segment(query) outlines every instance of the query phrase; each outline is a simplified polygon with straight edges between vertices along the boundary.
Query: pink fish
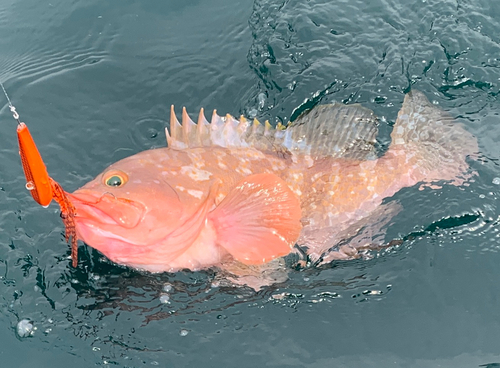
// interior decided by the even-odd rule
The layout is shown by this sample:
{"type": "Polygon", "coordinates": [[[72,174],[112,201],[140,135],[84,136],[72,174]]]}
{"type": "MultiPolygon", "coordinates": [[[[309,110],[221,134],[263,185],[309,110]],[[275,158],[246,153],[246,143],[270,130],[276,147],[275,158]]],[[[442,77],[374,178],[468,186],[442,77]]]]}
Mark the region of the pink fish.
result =
{"type": "Polygon", "coordinates": [[[468,178],[466,157],[477,153],[477,142],[473,136],[427,100],[421,92],[413,91],[406,96],[391,135],[392,144],[381,157],[376,150],[377,121],[371,111],[358,105],[333,104],[317,106],[286,127],[279,125],[277,129],[241,118],[237,120],[228,115],[223,119],[214,112],[210,124],[205,120],[202,109],[197,125],[191,121],[184,108],[181,127],[172,109],[170,131],[166,130],[168,147],[144,151],[112,164],[92,181],[67,196],[76,209],[75,221],[77,237],[116,263],[151,272],[173,272],[183,269],[198,270],[213,267],[230,270],[264,267],[301,248],[313,261],[322,262],[359,257],[371,245],[370,241],[341,243],[369,222],[380,222],[381,226],[398,211],[397,205],[381,205],[383,200],[405,187],[442,181],[458,185],[468,178]]]}

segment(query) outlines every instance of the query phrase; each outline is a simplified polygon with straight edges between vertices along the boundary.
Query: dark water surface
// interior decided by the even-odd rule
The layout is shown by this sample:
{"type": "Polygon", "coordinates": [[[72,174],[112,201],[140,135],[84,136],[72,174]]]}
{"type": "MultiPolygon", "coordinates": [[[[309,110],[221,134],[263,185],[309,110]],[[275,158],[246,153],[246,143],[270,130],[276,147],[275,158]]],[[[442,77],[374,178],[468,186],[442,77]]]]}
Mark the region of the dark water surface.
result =
{"type": "Polygon", "coordinates": [[[212,286],[213,272],[146,275],[112,265],[91,249],[82,248],[79,268],[72,269],[57,206],[39,208],[27,192],[18,156],[14,122],[4,101],[1,113],[0,150],[0,355],[1,367],[90,367],[97,366],[146,367],[154,366],[189,367],[475,367],[500,362],[500,186],[500,116],[500,2],[491,0],[409,0],[169,1],[5,1],[0,4],[0,77],[41,150],[50,173],[68,191],[76,189],[119,158],[166,143],[163,130],[171,103],[196,113],[199,108],[286,122],[295,111],[322,102],[362,103],[381,117],[381,144],[389,143],[389,134],[406,91],[414,86],[450,113],[478,137],[481,158],[470,165],[479,174],[464,187],[444,186],[438,190],[406,188],[389,200],[401,203],[404,209],[387,228],[387,239],[405,239],[401,245],[375,254],[373,259],[334,263],[321,269],[291,270],[289,282],[255,293],[243,289],[212,286]],[[15,333],[19,320],[30,320],[36,329],[29,338],[15,333]]]}

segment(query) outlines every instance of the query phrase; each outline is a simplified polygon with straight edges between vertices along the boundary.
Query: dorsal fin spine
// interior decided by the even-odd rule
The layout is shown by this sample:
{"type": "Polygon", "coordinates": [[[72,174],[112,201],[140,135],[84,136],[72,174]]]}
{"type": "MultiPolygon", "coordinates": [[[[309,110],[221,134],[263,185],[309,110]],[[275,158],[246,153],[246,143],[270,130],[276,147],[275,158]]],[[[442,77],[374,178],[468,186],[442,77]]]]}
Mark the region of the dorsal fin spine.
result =
{"type": "Polygon", "coordinates": [[[185,107],[183,107],[182,112],[182,121],[181,125],[182,129],[182,140],[184,143],[188,142],[189,137],[189,133],[190,127],[189,120],[191,120],[188,115],[185,107]]]}
{"type": "Polygon", "coordinates": [[[216,110],[214,110],[210,124],[210,138],[211,144],[214,144],[220,146],[224,146],[223,130],[224,124],[224,123],[222,119],[216,112],[216,110]]]}
{"type": "Polygon", "coordinates": [[[196,129],[197,129],[196,125],[189,116],[186,110],[187,109],[183,109],[182,127],[183,131],[183,141],[186,145],[188,147],[195,143],[196,139],[196,129]]]}
{"type": "Polygon", "coordinates": [[[173,146],[180,145],[177,143],[183,142],[180,140],[181,136],[180,129],[181,131],[181,126],[175,115],[174,107],[172,104],[171,108],[170,127],[170,138],[167,137],[168,142],[169,146],[173,146]]]}
{"type": "Polygon", "coordinates": [[[169,130],[170,126],[172,123],[172,115],[176,116],[175,115],[173,112],[174,111],[174,107],[175,106],[171,105],[171,114],[170,121],[168,125],[168,127],[165,127],[165,131],[167,143],[168,146],[171,146],[172,142],[172,139],[169,130]]]}
{"type": "Polygon", "coordinates": [[[269,122],[270,121],[266,120],[264,126],[264,135],[267,136],[268,136],[273,133],[274,129],[273,128],[269,122]]]}
{"type": "Polygon", "coordinates": [[[259,121],[258,120],[254,118],[252,126],[252,135],[256,135],[259,127],[261,125],[259,121]]]}
{"type": "Polygon", "coordinates": [[[197,124],[197,142],[200,146],[204,146],[206,141],[208,145],[209,143],[209,124],[205,117],[203,108],[201,108],[200,111],[197,124]]]}
{"type": "Polygon", "coordinates": [[[244,136],[246,136],[249,125],[249,123],[247,119],[242,115],[241,115],[239,119],[239,122],[237,126],[237,133],[239,137],[247,138],[244,136]]]}

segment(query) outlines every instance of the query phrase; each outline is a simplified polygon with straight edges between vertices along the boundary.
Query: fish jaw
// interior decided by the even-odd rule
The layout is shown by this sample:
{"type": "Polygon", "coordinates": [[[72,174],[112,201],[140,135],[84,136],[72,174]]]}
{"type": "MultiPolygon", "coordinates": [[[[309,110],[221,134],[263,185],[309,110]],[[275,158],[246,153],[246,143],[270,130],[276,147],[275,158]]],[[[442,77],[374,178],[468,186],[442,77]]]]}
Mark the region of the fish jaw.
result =
{"type": "Polygon", "coordinates": [[[224,257],[227,256],[227,252],[217,244],[217,234],[212,224],[208,221],[206,221],[198,236],[183,252],[179,252],[175,257],[171,257],[167,263],[167,255],[163,254],[162,249],[167,249],[171,248],[170,244],[166,241],[158,244],[150,251],[146,251],[144,257],[141,257],[140,264],[126,259],[116,259],[115,262],[129,265],[134,268],[154,273],[165,272],[176,272],[185,269],[196,271],[219,265],[224,257]],[[155,254],[151,258],[151,253],[155,254]]]}
{"type": "Polygon", "coordinates": [[[77,237],[85,243],[98,250],[117,263],[124,263],[117,260],[124,258],[131,258],[122,255],[144,245],[143,241],[147,240],[147,234],[137,234],[136,228],[140,221],[144,218],[146,211],[146,207],[138,202],[106,195],[97,195],[91,191],[81,189],[72,194],[66,193],[76,210],[75,222],[77,237]],[[136,233],[133,238],[120,236],[119,233],[126,231],[136,233]]]}
{"type": "Polygon", "coordinates": [[[130,242],[114,233],[103,229],[93,221],[77,219],[76,224],[76,229],[77,237],[88,245],[102,253],[113,262],[126,265],[126,260],[131,258],[129,254],[132,250],[138,247],[138,245],[130,242]]]}
{"type": "Polygon", "coordinates": [[[226,253],[216,242],[216,233],[211,223],[207,221],[194,242],[190,243],[183,247],[173,246],[169,238],[154,244],[143,245],[133,244],[128,240],[85,221],[78,221],[76,227],[78,237],[99,251],[114,263],[153,273],[168,272],[176,272],[183,269],[188,269],[195,271],[219,264],[226,253]]]}
{"type": "Polygon", "coordinates": [[[110,194],[105,194],[97,196],[90,191],[87,192],[85,189],[81,189],[72,194],[67,194],[70,200],[77,209],[76,219],[83,218],[87,220],[91,220],[111,225],[118,225],[130,229],[135,228],[144,217],[147,209],[145,205],[139,202],[128,199],[116,197],[110,194]]]}

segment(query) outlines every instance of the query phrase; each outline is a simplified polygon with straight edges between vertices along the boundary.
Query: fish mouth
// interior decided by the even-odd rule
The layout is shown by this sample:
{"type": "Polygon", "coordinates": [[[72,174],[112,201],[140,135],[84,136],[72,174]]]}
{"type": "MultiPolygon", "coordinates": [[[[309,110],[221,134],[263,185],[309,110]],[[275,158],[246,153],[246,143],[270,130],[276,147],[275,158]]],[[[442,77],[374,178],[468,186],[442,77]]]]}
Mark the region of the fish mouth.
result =
{"type": "Polygon", "coordinates": [[[71,194],[67,193],[69,199],[76,209],[75,219],[78,221],[82,220],[97,223],[109,225],[115,225],[130,229],[136,227],[144,217],[147,208],[142,204],[138,202],[123,198],[116,197],[110,193],[105,193],[98,196],[92,192],[88,192],[84,189],[80,189],[71,194]]]}

